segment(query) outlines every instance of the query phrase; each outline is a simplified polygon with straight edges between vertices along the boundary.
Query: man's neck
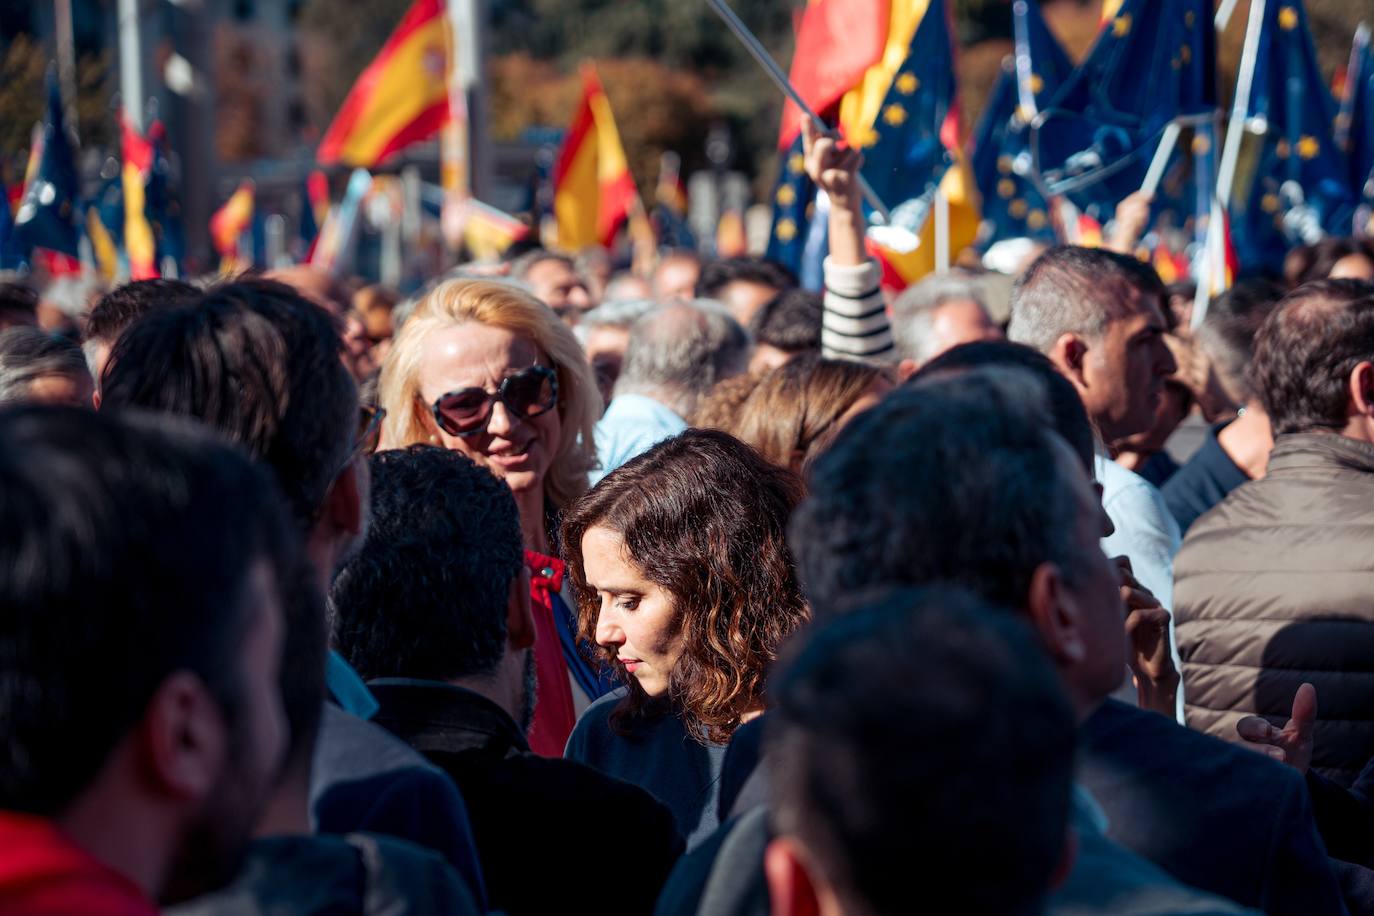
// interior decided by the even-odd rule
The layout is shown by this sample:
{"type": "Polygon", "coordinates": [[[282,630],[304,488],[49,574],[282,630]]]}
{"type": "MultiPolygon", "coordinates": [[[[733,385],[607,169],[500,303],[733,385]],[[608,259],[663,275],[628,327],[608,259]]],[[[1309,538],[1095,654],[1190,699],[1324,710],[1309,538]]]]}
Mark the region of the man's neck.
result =
{"type": "Polygon", "coordinates": [[[551,554],[545,509],[545,498],[542,487],[520,492],[513,492],[517,506],[525,548],[534,552],[546,555],[551,554]]]}
{"type": "Polygon", "coordinates": [[[1269,418],[1258,402],[1253,402],[1245,407],[1238,417],[1221,430],[1217,437],[1220,447],[1242,472],[1252,479],[1260,479],[1265,475],[1269,456],[1274,444],[1269,418]]]}
{"type": "Polygon", "coordinates": [[[151,900],[157,900],[164,886],[171,861],[175,830],[166,813],[127,784],[117,784],[107,764],[106,771],[54,821],[73,842],[113,871],[130,880],[151,900]]]}
{"type": "Polygon", "coordinates": [[[309,811],[309,790],[311,754],[305,754],[303,766],[289,762],[274,793],[254,830],[254,837],[305,835],[312,832],[309,811]]]}

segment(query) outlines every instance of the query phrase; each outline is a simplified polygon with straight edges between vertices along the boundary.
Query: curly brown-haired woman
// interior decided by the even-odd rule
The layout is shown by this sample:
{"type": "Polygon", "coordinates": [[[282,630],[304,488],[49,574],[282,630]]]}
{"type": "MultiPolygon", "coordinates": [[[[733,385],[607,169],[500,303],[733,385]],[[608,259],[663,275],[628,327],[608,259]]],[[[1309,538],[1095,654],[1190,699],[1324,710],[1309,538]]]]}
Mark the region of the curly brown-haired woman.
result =
{"type": "Polygon", "coordinates": [[[574,730],[565,755],[645,788],[671,808],[689,845],[715,827],[718,777],[726,743],[737,727],[764,711],[764,676],[781,642],[809,617],[785,540],[787,522],[802,493],[798,479],[731,436],[715,430],[690,430],[660,444],[610,474],[571,509],[563,523],[563,538],[578,608],[580,636],[595,643],[626,686],[589,706],[574,730]]]}

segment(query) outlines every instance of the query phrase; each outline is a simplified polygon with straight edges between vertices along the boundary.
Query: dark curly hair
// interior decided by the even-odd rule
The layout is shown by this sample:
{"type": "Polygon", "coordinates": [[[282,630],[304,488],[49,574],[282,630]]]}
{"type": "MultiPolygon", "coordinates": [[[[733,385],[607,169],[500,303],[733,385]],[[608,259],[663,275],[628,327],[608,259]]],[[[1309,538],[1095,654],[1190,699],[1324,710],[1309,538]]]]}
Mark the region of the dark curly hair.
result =
{"type": "MultiPolygon", "coordinates": [[[[600,607],[596,591],[587,584],[582,555],[582,535],[595,526],[618,532],[632,561],[654,582],[671,594],[684,643],[683,654],[669,676],[669,702],[692,736],[703,742],[726,742],[745,713],[763,706],[765,674],[781,642],[809,618],[786,542],[787,522],[802,493],[800,482],[792,473],[769,464],[753,449],[722,431],[693,429],[661,443],[609,474],[568,512],[562,525],[563,544],[578,605],[579,637],[593,644],[600,607]]],[[[633,730],[633,722],[650,714],[649,697],[616,659],[614,652],[602,651],[603,659],[630,688],[627,696],[611,717],[612,727],[623,734],[633,730]]]]}

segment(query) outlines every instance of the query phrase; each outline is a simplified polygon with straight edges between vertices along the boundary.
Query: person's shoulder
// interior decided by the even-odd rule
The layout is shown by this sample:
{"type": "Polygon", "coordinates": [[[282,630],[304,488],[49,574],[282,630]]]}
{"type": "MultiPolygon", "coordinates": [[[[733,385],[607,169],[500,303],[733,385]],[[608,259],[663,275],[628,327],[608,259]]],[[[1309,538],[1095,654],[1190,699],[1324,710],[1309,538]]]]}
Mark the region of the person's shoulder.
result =
{"type": "Polygon", "coordinates": [[[403,912],[417,916],[440,913],[462,916],[481,913],[471,890],[443,857],[432,851],[401,839],[373,833],[352,833],[343,838],[360,858],[367,873],[368,897],[378,912],[403,912]],[[396,909],[381,905],[387,899],[400,908],[396,909]]]}
{"type": "Polygon", "coordinates": [[[1264,756],[1218,738],[1181,725],[1172,718],[1109,698],[1084,723],[1080,730],[1080,744],[1086,758],[1115,747],[1127,750],[1132,758],[1153,762],[1172,761],[1182,773],[1193,773],[1200,779],[1240,786],[1248,796],[1261,786],[1267,797],[1274,797],[1272,793],[1301,788],[1303,780],[1297,772],[1264,756]]]}

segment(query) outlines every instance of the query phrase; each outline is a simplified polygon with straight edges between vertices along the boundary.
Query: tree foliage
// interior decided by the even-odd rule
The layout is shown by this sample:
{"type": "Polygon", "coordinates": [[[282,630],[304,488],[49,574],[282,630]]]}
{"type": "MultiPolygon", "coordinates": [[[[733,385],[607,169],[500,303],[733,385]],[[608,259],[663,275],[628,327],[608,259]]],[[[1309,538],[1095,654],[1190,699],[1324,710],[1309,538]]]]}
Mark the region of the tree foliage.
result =
{"type": "MultiPolygon", "coordinates": [[[[33,126],[45,118],[46,99],[45,82],[51,60],[49,50],[22,33],[0,49],[0,156],[6,161],[25,155],[30,145],[33,126]]],[[[108,143],[115,135],[113,113],[110,108],[109,64],[107,56],[82,56],[77,63],[77,132],[82,145],[99,145],[108,143]]]]}

